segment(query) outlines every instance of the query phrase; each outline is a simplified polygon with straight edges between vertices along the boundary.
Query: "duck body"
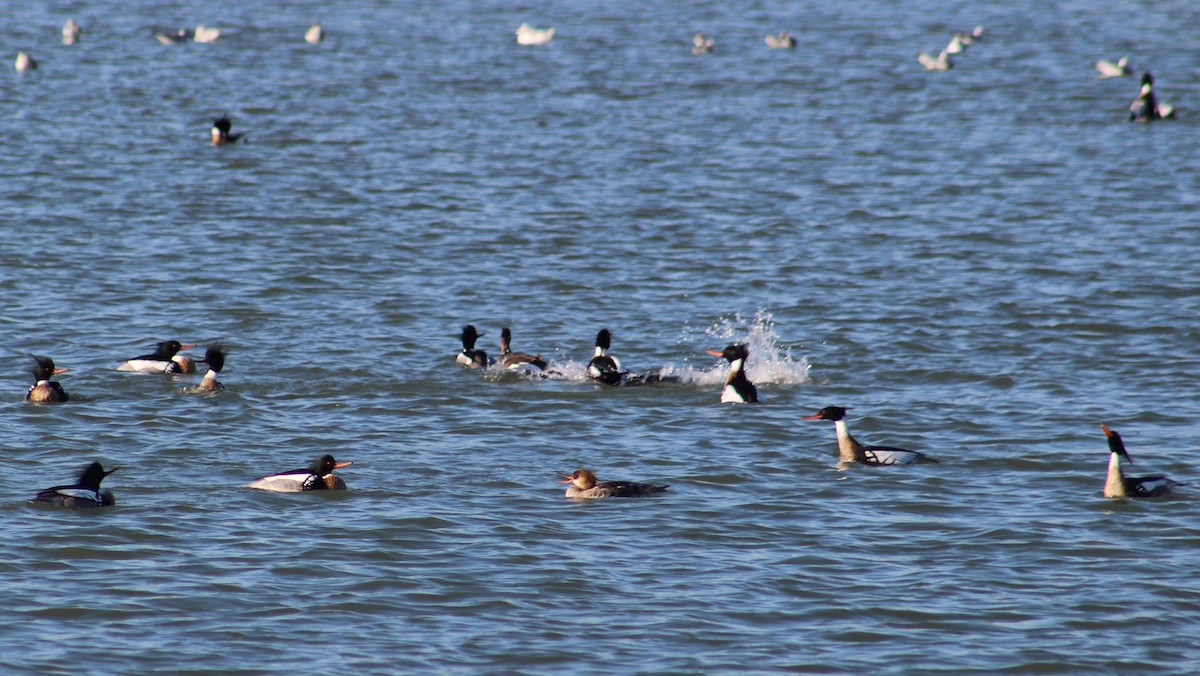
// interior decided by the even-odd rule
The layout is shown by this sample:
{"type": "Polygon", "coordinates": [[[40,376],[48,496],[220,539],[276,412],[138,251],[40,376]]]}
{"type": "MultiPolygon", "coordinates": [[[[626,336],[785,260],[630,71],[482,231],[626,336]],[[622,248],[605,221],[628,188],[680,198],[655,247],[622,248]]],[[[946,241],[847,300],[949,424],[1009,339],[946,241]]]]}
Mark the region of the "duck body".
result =
{"type": "Polygon", "coordinates": [[[1110,451],[1110,457],[1104,492],[1105,498],[1154,498],[1170,495],[1174,486],[1184,485],[1162,475],[1139,477],[1128,477],[1123,474],[1122,462],[1134,462],[1128,454],[1119,433],[1108,428],[1104,423],[1100,425],[1107,438],[1110,451]]]}
{"type": "Polygon", "coordinates": [[[708,354],[722,357],[730,363],[730,371],[721,394],[721,403],[757,403],[759,400],[756,386],[747,377],[745,371],[745,363],[749,355],[748,348],[742,344],[731,344],[722,351],[706,350],[708,354]]]}
{"type": "Polygon", "coordinates": [[[142,373],[160,373],[173,374],[182,373],[185,366],[175,359],[179,350],[188,349],[196,346],[193,344],[183,345],[176,340],[160,342],[157,346],[155,352],[130,359],[122,363],[118,370],[123,371],[142,373]]]}
{"type": "Polygon", "coordinates": [[[193,32],[182,28],[174,31],[156,31],[155,36],[158,41],[164,45],[176,45],[183,41],[190,40],[193,36],[193,32]]]}
{"type": "Polygon", "coordinates": [[[56,486],[41,491],[29,502],[52,505],[72,509],[85,509],[115,505],[115,497],[110,490],[100,491],[100,484],[105,477],[120,468],[105,471],[99,462],[92,462],[83,469],[76,484],[56,486]]]}
{"type": "Polygon", "coordinates": [[[586,368],[589,379],[610,386],[617,386],[622,383],[624,374],[621,369],[621,365],[618,359],[608,354],[611,344],[611,332],[607,329],[603,329],[597,333],[594,353],[586,368]]]}
{"type": "Polygon", "coordinates": [[[579,499],[595,499],[615,497],[647,497],[660,494],[668,490],[668,485],[656,485],[621,481],[597,482],[596,475],[591,470],[581,469],[570,475],[562,475],[564,480],[559,483],[569,484],[565,493],[566,498],[579,499]]]}
{"type": "Polygon", "coordinates": [[[946,71],[952,68],[953,65],[949,58],[949,54],[945,49],[935,57],[923,52],[918,55],[918,61],[926,70],[938,72],[939,71],[946,71]]]}
{"type": "Polygon", "coordinates": [[[516,30],[516,37],[518,44],[526,46],[533,46],[546,44],[552,40],[555,32],[555,27],[545,28],[536,28],[526,23],[522,23],[516,30]]]}
{"type": "Polygon", "coordinates": [[[1098,77],[1102,78],[1123,77],[1131,74],[1131,70],[1128,66],[1128,57],[1121,57],[1116,63],[1106,59],[1101,59],[1095,63],[1095,68],[1099,73],[1098,77]]]}
{"type": "Polygon", "coordinates": [[[475,348],[476,339],[486,334],[478,333],[473,325],[464,325],[461,335],[462,349],[456,356],[456,362],[465,367],[473,369],[486,368],[493,363],[484,350],[475,348]]]}
{"type": "Polygon", "coordinates": [[[501,329],[500,339],[501,351],[497,363],[507,370],[518,370],[530,372],[540,372],[546,370],[547,362],[538,355],[532,355],[511,351],[511,331],[507,326],[501,329]]]}
{"type": "Polygon", "coordinates": [[[692,53],[695,55],[700,55],[710,53],[712,52],[714,43],[712,39],[707,38],[702,34],[698,33],[694,35],[692,53]]]}
{"type": "Polygon", "coordinates": [[[224,145],[236,143],[244,135],[239,133],[237,134],[231,132],[232,122],[227,116],[223,116],[214,120],[211,130],[211,141],[212,145],[224,145]]]}
{"type": "Polygon", "coordinates": [[[22,51],[18,53],[14,65],[15,69],[19,72],[27,72],[35,70],[39,67],[37,63],[28,53],[22,51]]]}
{"type": "Polygon", "coordinates": [[[1137,97],[1129,106],[1130,113],[1129,120],[1136,122],[1147,122],[1174,118],[1174,107],[1167,104],[1159,104],[1153,89],[1154,80],[1151,73],[1145,72],[1141,79],[1141,88],[1137,97]]]}
{"type": "Polygon", "coordinates": [[[62,43],[65,45],[72,45],[77,42],[82,32],[80,26],[73,18],[69,18],[63,27],[61,32],[62,36],[62,43]]]}
{"type": "Polygon", "coordinates": [[[220,345],[209,347],[206,351],[205,357],[201,362],[207,364],[209,369],[201,381],[196,387],[196,391],[213,392],[225,389],[224,385],[218,381],[219,373],[223,367],[225,359],[224,353],[220,345]]]}
{"type": "Polygon", "coordinates": [[[312,44],[319,44],[323,39],[323,29],[319,23],[313,23],[311,27],[306,32],[304,38],[307,43],[312,44]]]}
{"type": "Polygon", "coordinates": [[[331,454],[326,454],[316,459],[310,467],[291,470],[260,478],[249,484],[250,488],[280,492],[300,492],[314,490],[346,490],[346,484],[338,477],[332,474],[333,470],[349,466],[352,462],[338,463],[331,454]]]}
{"type": "Polygon", "coordinates": [[[793,49],[796,45],[796,41],[788,32],[781,32],[776,35],[769,35],[765,36],[764,40],[769,49],[793,49]]]}
{"type": "Polygon", "coordinates": [[[36,383],[26,392],[25,401],[36,403],[59,403],[69,401],[69,396],[60,384],[49,379],[54,375],[66,372],[70,369],[56,369],[53,360],[48,357],[37,355],[33,355],[34,363],[33,372],[36,383]]]}
{"type": "Polygon", "coordinates": [[[202,25],[198,25],[193,33],[194,41],[200,43],[211,43],[216,41],[221,35],[221,30],[217,28],[208,28],[202,25]]]}
{"type": "Polygon", "coordinates": [[[847,408],[831,406],[824,408],[812,415],[803,417],[804,420],[832,420],[835,424],[839,453],[839,463],[848,464],[854,463],[872,466],[884,466],[923,463],[934,463],[939,462],[923,453],[897,447],[864,445],[857,441],[849,432],[844,418],[847,408]]]}

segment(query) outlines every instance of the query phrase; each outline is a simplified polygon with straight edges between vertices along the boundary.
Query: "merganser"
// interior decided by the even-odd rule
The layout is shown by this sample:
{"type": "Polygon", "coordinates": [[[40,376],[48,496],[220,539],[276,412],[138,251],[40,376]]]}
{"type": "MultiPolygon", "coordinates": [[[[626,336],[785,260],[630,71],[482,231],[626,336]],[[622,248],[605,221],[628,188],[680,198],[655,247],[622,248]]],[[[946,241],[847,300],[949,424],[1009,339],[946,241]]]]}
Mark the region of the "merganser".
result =
{"type": "Polygon", "coordinates": [[[952,68],[953,65],[946,50],[942,50],[936,58],[924,52],[918,54],[918,60],[926,70],[935,71],[946,71],[952,68]]]}
{"type": "Polygon", "coordinates": [[[35,378],[35,383],[28,391],[25,397],[25,401],[38,403],[47,402],[65,402],[69,401],[69,396],[58,382],[51,381],[50,376],[67,372],[69,368],[56,369],[54,361],[47,356],[32,355],[35,362],[32,370],[35,378]]]}
{"type": "Polygon", "coordinates": [[[1168,104],[1159,104],[1153,91],[1153,75],[1146,71],[1141,77],[1141,88],[1138,96],[1130,105],[1129,121],[1146,122],[1173,118],[1175,112],[1173,107],[1168,104]]]}
{"type": "Polygon", "coordinates": [[[230,119],[226,116],[214,119],[213,125],[211,129],[212,145],[223,145],[236,143],[244,134],[235,134],[230,132],[232,124],[230,119]]]}
{"type": "Polygon", "coordinates": [[[963,52],[967,43],[963,41],[961,34],[954,34],[951,40],[943,51],[947,54],[958,54],[963,52]]]}
{"type": "Polygon", "coordinates": [[[73,18],[69,18],[62,28],[62,43],[65,45],[72,45],[77,42],[82,32],[80,26],[73,18]]]}
{"type": "Polygon", "coordinates": [[[1125,477],[1121,465],[1123,460],[1132,464],[1133,460],[1127,453],[1120,435],[1115,431],[1108,428],[1105,424],[1101,424],[1101,428],[1106,436],[1110,451],[1110,457],[1104,493],[1105,498],[1147,498],[1171,495],[1172,486],[1185,485],[1161,475],[1142,477],[1125,477]]]}
{"type": "Polygon", "coordinates": [[[297,492],[313,490],[346,490],[346,484],[338,477],[332,474],[333,470],[349,466],[352,462],[338,463],[332,455],[326,454],[319,457],[307,468],[302,468],[263,477],[251,483],[248,487],[258,489],[282,492],[297,492]]]}
{"type": "Polygon", "coordinates": [[[791,49],[796,47],[796,40],[786,32],[782,31],[776,35],[768,35],[764,37],[765,42],[770,49],[791,49]]]}
{"type": "Polygon", "coordinates": [[[720,402],[725,403],[755,403],[759,401],[756,386],[750,382],[745,373],[745,363],[749,354],[747,346],[743,344],[730,344],[723,351],[705,350],[708,354],[721,357],[730,362],[730,371],[721,395],[720,402]]]}
{"type": "Polygon", "coordinates": [[[179,351],[195,347],[195,344],[183,345],[176,340],[171,340],[158,343],[155,352],[130,359],[124,362],[117,370],[122,371],[130,371],[142,373],[166,373],[173,374],[182,372],[183,365],[174,359],[179,351]]]}
{"type": "Polygon", "coordinates": [[[157,40],[164,45],[178,45],[181,41],[190,40],[193,36],[193,32],[180,28],[180,29],[168,32],[160,31],[156,31],[155,35],[157,40]]]}
{"type": "Polygon", "coordinates": [[[539,355],[511,352],[511,331],[507,326],[501,329],[500,340],[501,351],[497,363],[505,369],[511,369],[536,368],[539,372],[547,367],[547,362],[539,355]]]}
{"type": "Polygon", "coordinates": [[[22,51],[18,53],[14,65],[15,69],[19,72],[26,72],[36,70],[38,66],[37,62],[27,53],[22,51]]]}
{"type": "Polygon", "coordinates": [[[304,38],[307,43],[312,44],[319,44],[323,39],[323,31],[321,26],[318,22],[314,22],[306,32],[304,38]]]}
{"type": "Polygon", "coordinates": [[[598,332],[596,339],[594,355],[587,366],[587,374],[590,379],[612,386],[620,385],[622,381],[622,374],[620,362],[614,357],[608,354],[611,344],[611,332],[607,329],[603,329],[598,332]]]}
{"type": "Polygon", "coordinates": [[[100,462],[92,462],[84,468],[75,484],[56,486],[38,492],[36,496],[29,501],[33,503],[45,503],[68,508],[90,508],[115,505],[115,497],[110,490],[100,491],[100,484],[105,477],[120,468],[115,468],[105,471],[100,462]]]}
{"type": "Polygon", "coordinates": [[[656,485],[618,481],[597,483],[596,475],[591,470],[580,469],[569,475],[563,474],[562,484],[570,484],[565,493],[566,498],[581,499],[593,499],[613,497],[646,497],[664,493],[669,485],[656,485]]]}
{"type": "Polygon", "coordinates": [[[555,27],[545,28],[536,28],[524,22],[516,29],[517,43],[524,46],[542,45],[551,41],[555,32],[555,27]]]}
{"type": "Polygon", "coordinates": [[[218,391],[226,388],[217,379],[224,364],[225,356],[221,344],[207,348],[204,359],[199,361],[207,364],[209,369],[201,381],[195,388],[199,391],[218,391]]]}
{"type": "Polygon", "coordinates": [[[1099,60],[1095,63],[1095,67],[1099,73],[1098,77],[1103,78],[1122,77],[1132,74],[1132,70],[1128,66],[1128,57],[1123,56],[1115,63],[1106,59],[1099,60]]]}
{"type": "Polygon", "coordinates": [[[216,28],[207,28],[202,25],[198,25],[193,34],[195,42],[202,43],[211,43],[216,41],[221,35],[221,30],[216,28]]]}
{"type": "Polygon", "coordinates": [[[472,369],[489,367],[492,363],[489,359],[485,350],[475,348],[476,340],[486,334],[476,332],[475,326],[467,324],[463,327],[461,338],[463,348],[456,357],[457,363],[472,369]]]}
{"type": "Polygon", "coordinates": [[[838,443],[840,463],[859,463],[874,466],[920,463],[934,463],[938,461],[920,452],[895,447],[875,446],[864,446],[851,436],[844,420],[847,408],[835,406],[829,406],[822,409],[815,414],[803,417],[802,420],[830,420],[835,422],[838,443]]]}
{"type": "Polygon", "coordinates": [[[712,52],[714,41],[707,38],[702,34],[696,33],[693,39],[693,43],[692,54],[697,55],[706,54],[712,52]]]}
{"type": "Polygon", "coordinates": [[[984,29],[982,25],[976,25],[970,33],[960,32],[953,33],[953,36],[959,40],[964,45],[972,45],[981,38],[984,29]]]}

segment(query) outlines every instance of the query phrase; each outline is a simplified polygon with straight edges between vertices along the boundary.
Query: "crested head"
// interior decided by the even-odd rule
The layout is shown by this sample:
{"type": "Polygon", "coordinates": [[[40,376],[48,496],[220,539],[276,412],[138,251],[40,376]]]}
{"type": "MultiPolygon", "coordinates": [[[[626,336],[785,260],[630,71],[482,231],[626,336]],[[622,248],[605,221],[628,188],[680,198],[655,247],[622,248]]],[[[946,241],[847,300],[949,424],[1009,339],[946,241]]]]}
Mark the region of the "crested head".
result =
{"type": "Polygon", "coordinates": [[[56,370],[54,361],[48,357],[40,355],[31,355],[34,360],[34,364],[32,370],[36,380],[48,380],[52,374],[66,371],[66,369],[56,370]]]}
{"type": "Polygon", "coordinates": [[[184,347],[179,341],[173,340],[158,342],[156,349],[157,354],[165,359],[169,359],[177,354],[184,347]]]}
{"type": "Polygon", "coordinates": [[[596,475],[593,471],[586,469],[578,469],[570,475],[563,475],[566,480],[562,483],[571,483],[577,488],[583,490],[587,490],[594,487],[597,483],[596,475]]]}
{"type": "Polygon", "coordinates": [[[212,372],[220,372],[224,366],[225,356],[222,344],[219,343],[206,349],[205,358],[199,361],[207,364],[212,372]]]}
{"type": "Polygon", "coordinates": [[[507,350],[511,343],[511,332],[508,327],[504,327],[501,331],[500,338],[500,343],[503,349],[507,350]]]}
{"type": "Polygon", "coordinates": [[[228,117],[223,115],[222,117],[213,119],[213,129],[214,133],[219,133],[227,136],[231,129],[232,125],[231,121],[228,117]]]}
{"type": "Polygon", "coordinates": [[[597,333],[595,346],[606,351],[611,347],[611,332],[607,329],[602,329],[597,333]]]}
{"type": "Polygon", "coordinates": [[[461,335],[462,344],[465,350],[472,350],[478,338],[485,334],[478,333],[473,325],[468,324],[463,327],[461,335]]]}
{"type": "Polygon", "coordinates": [[[825,420],[838,421],[844,419],[846,412],[848,409],[844,407],[834,406],[828,406],[823,408],[813,415],[805,416],[801,419],[808,420],[825,420]]]}
{"type": "Polygon", "coordinates": [[[720,356],[731,363],[739,359],[744,360],[748,358],[749,352],[748,347],[743,344],[730,344],[719,353],[710,350],[709,353],[720,356]]]}
{"type": "Polygon", "coordinates": [[[335,469],[337,469],[351,465],[353,462],[343,462],[339,463],[331,454],[324,454],[316,459],[310,467],[310,471],[314,474],[320,476],[324,476],[331,473],[335,469]]]}
{"type": "Polygon", "coordinates": [[[1122,439],[1119,433],[1109,428],[1102,422],[1100,426],[1106,436],[1110,452],[1118,455],[1121,459],[1133,462],[1126,450],[1122,439]]]}
{"type": "Polygon", "coordinates": [[[120,467],[105,471],[100,463],[93,461],[86,466],[81,472],[77,483],[81,486],[98,491],[101,481],[108,475],[118,470],[120,467]]]}

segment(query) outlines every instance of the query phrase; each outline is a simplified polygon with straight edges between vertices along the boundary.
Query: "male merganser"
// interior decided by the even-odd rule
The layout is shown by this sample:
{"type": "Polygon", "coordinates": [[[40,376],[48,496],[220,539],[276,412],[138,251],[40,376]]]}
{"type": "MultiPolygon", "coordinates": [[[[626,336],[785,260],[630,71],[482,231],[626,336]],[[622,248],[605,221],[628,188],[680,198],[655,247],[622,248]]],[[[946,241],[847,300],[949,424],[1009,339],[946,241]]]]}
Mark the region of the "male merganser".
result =
{"type": "Polygon", "coordinates": [[[1101,59],[1095,63],[1095,67],[1099,72],[1099,78],[1123,77],[1132,74],[1132,70],[1128,66],[1128,57],[1123,56],[1115,63],[1106,59],[1101,59]]]}
{"type": "Polygon", "coordinates": [[[251,483],[248,487],[258,489],[283,492],[297,492],[313,490],[346,490],[346,484],[338,477],[332,474],[333,470],[349,466],[352,462],[339,463],[329,453],[319,457],[307,468],[302,468],[263,477],[251,483]]]}
{"type": "Polygon", "coordinates": [[[163,31],[156,31],[155,35],[157,40],[164,45],[178,45],[181,41],[190,40],[193,36],[193,32],[185,29],[180,28],[174,31],[165,32],[163,31]]]}
{"type": "Polygon", "coordinates": [[[526,23],[522,23],[516,30],[517,40],[518,44],[528,46],[545,44],[551,41],[555,32],[555,28],[553,27],[543,29],[534,27],[526,23]]]}
{"type": "Polygon", "coordinates": [[[486,334],[476,332],[475,326],[467,324],[463,327],[461,338],[463,348],[456,357],[456,362],[470,369],[486,368],[492,364],[485,350],[475,348],[476,340],[486,334]]]}
{"type": "Polygon", "coordinates": [[[14,64],[15,68],[18,72],[26,72],[36,70],[38,66],[37,62],[27,53],[22,51],[18,53],[14,64]]]}
{"type": "Polygon", "coordinates": [[[745,373],[745,363],[748,357],[748,348],[743,344],[730,344],[723,351],[705,350],[709,354],[721,357],[730,362],[730,371],[721,395],[721,403],[755,403],[759,401],[756,386],[750,382],[745,373]]]}
{"type": "Polygon", "coordinates": [[[1110,459],[1104,493],[1105,498],[1124,498],[1129,497],[1142,498],[1159,497],[1171,494],[1172,486],[1185,485],[1161,475],[1142,477],[1125,477],[1121,465],[1123,460],[1132,463],[1132,459],[1127,453],[1120,435],[1115,431],[1108,428],[1105,424],[1101,424],[1101,428],[1107,438],[1110,451],[1110,459]]]}
{"type": "Polygon", "coordinates": [[[29,501],[33,503],[45,503],[68,508],[90,508],[115,505],[115,497],[110,490],[100,491],[100,484],[105,477],[120,468],[115,468],[105,471],[100,462],[92,462],[84,468],[75,484],[56,486],[38,492],[36,496],[29,501]]]}
{"type": "Polygon", "coordinates": [[[796,40],[786,32],[782,31],[776,35],[768,35],[764,37],[765,42],[770,49],[791,49],[796,47],[796,40]]]}
{"type": "Polygon", "coordinates": [[[180,350],[192,348],[195,344],[183,345],[176,340],[171,340],[158,343],[155,352],[130,359],[124,362],[117,370],[122,371],[130,371],[142,373],[167,373],[172,374],[181,373],[184,366],[174,359],[180,350]]]}
{"type": "Polygon", "coordinates": [[[82,32],[80,26],[73,18],[69,18],[62,28],[62,43],[65,45],[72,45],[77,42],[82,32]]]}
{"type": "Polygon", "coordinates": [[[946,71],[952,68],[953,65],[946,50],[943,50],[935,57],[923,52],[918,55],[918,60],[926,70],[935,71],[946,71]]]}
{"type": "Polygon", "coordinates": [[[226,116],[214,119],[213,125],[211,129],[212,145],[223,145],[236,143],[244,134],[235,134],[230,132],[232,124],[230,119],[226,116]]]}
{"type": "Polygon", "coordinates": [[[217,379],[224,364],[225,356],[221,344],[207,348],[204,359],[199,361],[207,364],[209,369],[201,381],[195,388],[199,391],[218,391],[226,388],[217,379]]]}
{"type": "Polygon", "coordinates": [[[539,372],[547,367],[547,362],[539,355],[511,352],[511,331],[507,326],[501,329],[500,341],[501,351],[497,363],[506,369],[536,368],[539,372]]]}
{"type": "Polygon", "coordinates": [[[216,41],[221,35],[221,30],[216,28],[207,28],[202,25],[198,25],[193,34],[195,42],[202,43],[211,43],[216,41]]]}
{"type": "Polygon", "coordinates": [[[621,384],[623,376],[619,360],[608,354],[611,344],[611,332],[607,329],[603,329],[598,332],[596,339],[594,355],[587,366],[587,373],[589,378],[607,385],[614,386],[621,384]]]}
{"type": "Polygon", "coordinates": [[[1153,91],[1153,75],[1146,71],[1141,77],[1141,88],[1138,96],[1130,105],[1129,121],[1146,122],[1164,119],[1174,118],[1174,109],[1170,104],[1159,104],[1153,91]]]}
{"type": "Polygon", "coordinates": [[[312,44],[319,44],[323,39],[323,31],[321,25],[315,21],[306,32],[304,38],[307,43],[312,44]]]}
{"type": "Polygon", "coordinates": [[[59,383],[50,380],[50,376],[70,371],[66,368],[56,369],[54,362],[51,358],[45,356],[33,355],[34,362],[33,371],[35,378],[35,384],[31,386],[26,395],[25,401],[38,403],[45,402],[66,402],[70,399],[68,395],[59,383]]]}
{"type": "Polygon", "coordinates": [[[830,406],[822,409],[815,414],[803,417],[802,420],[830,420],[835,422],[838,443],[840,463],[859,463],[874,466],[878,466],[917,463],[934,463],[939,462],[923,453],[900,448],[880,446],[864,446],[851,436],[844,420],[847,409],[842,407],[830,406]]]}
{"type": "Polygon", "coordinates": [[[696,33],[693,39],[693,45],[692,52],[695,56],[712,52],[714,41],[707,38],[702,34],[696,33]]]}
{"type": "Polygon", "coordinates": [[[597,483],[596,475],[591,470],[579,469],[570,475],[562,474],[564,480],[558,482],[569,485],[564,495],[569,498],[580,499],[592,499],[614,497],[646,497],[660,494],[666,491],[669,486],[616,481],[610,482],[597,483]]]}

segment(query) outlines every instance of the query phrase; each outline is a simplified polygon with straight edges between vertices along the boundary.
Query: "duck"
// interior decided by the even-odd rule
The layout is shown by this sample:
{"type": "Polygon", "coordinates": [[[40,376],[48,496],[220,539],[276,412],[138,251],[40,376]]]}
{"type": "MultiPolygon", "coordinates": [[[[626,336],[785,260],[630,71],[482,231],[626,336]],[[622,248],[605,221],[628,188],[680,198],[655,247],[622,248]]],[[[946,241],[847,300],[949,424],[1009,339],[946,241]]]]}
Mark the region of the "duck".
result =
{"type": "Polygon", "coordinates": [[[977,25],[969,32],[954,32],[953,37],[958,39],[963,45],[972,45],[981,38],[985,28],[981,25],[977,25]]]}
{"type": "Polygon", "coordinates": [[[68,372],[68,368],[56,369],[54,361],[49,357],[37,355],[31,355],[34,360],[33,372],[35,379],[35,384],[30,387],[25,397],[25,401],[37,403],[52,403],[65,402],[69,401],[69,396],[59,383],[49,380],[52,375],[68,372]]]}
{"type": "Polygon", "coordinates": [[[321,26],[318,22],[314,22],[306,32],[304,36],[305,41],[310,44],[319,44],[323,39],[323,31],[321,26]]]}
{"type": "Polygon", "coordinates": [[[747,377],[745,371],[745,364],[749,354],[748,346],[742,344],[729,344],[723,351],[705,350],[708,354],[721,357],[730,363],[730,370],[723,389],[720,401],[724,403],[757,403],[759,400],[756,386],[747,377]]]}
{"type": "Polygon", "coordinates": [[[1109,60],[1105,59],[1098,60],[1095,64],[1095,68],[1099,73],[1098,78],[1124,77],[1132,74],[1132,70],[1128,66],[1128,57],[1123,56],[1115,63],[1109,60]]]}
{"type": "Polygon", "coordinates": [[[538,355],[530,355],[511,351],[511,331],[507,326],[501,329],[500,340],[501,351],[497,362],[502,368],[514,370],[534,368],[539,371],[546,370],[547,362],[538,355]]]}
{"type": "Polygon", "coordinates": [[[964,42],[962,34],[954,34],[947,46],[943,51],[948,54],[958,54],[964,52],[968,42],[964,42]]]}
{"type": "Polygon", "coordinates": [[[21,50],[17,56],[14,65],[15,69],[19,72],[27,72],[35,70],[38,68],[38,63],[27,53],[21,50]]]}
{"type": "Polygon", "coordinates": [[[193,32],[182,28],[172,31],[155,31],[155,38],[163,45],[177,45],[184,41],[190,40],[194,36],[193,32]]]}
{"type": "Polygon", "coordinates": [[[82,32],[82,28],[73,18],[69,18],[64,25],[62,29],[62,43],[65,45],[72,45],[77,42],[82,32]]]}
{"type": "Polygon", "coordinates": [[[953,65],[949,58],[949,53],[945,50],[943,50],[935,57],[923,52],[918,55],[918,61],[926,70],[933,71],[946,71],[952,68],[953,65]]]}
{"type": "Polygon", "coordinates": [[[237,134],[231,133],[232,122],[228,117],[223,115],[222,117],[214,119],[211,131],[211,141],[212,145],[223,145],[236,143],[244,134],[237,134]]]}
{"type": "Polygon", "coordinates": [[[1145,71],[1141,78],[1141,88],[1138,96],[1129,106],[1130,112],[1129,121],[1146,122],[1164,119],[1170,119],[1174,117],[1174,108],[1168,104],[1159,104],[1153,90],[1154,79],[1151,73],[1145,71]]]}
{"type": "Polygon", "coordinates": [[[579,499],[594,499],[614,497],[647,497],[657,495],[666,491],[670,485],[655,485],[631,482],[615,481],[598,483],[594,472],[587,469],[580,469],[569,475],[565,474],[561,475],[563,479],[558,483],[569,484],[565,492],[566,498],[579,499]]]}
{"type": "Polygon", "coordinates": [[[225,355],[221,345],[207,347],[205,354],[205,358],[199,361],[208,365],[209,369],[196,388],[195,390],[213,392],[225,389],[224,385],[218,381],[219,374],[223,367],[225,359],[225,355]]]}
{"type": "Polygon", "coordinates": [[[476,340],[486,334],[476,332],[475,326],[467,324],[462,328],[461,339],[463,348],[456,357],[456,362],[470,369],[486,368],[492,364],[485,350],[475,348],[476,340]]]}
{"type": "Polygon", "coordinates": [[[555,32],[555,27],[543,28],[536,28],[526,23],[522,23],[516,30],[516,38],[518,44],[528,46],[545,44],[551,41],[555,32]]]}
{"type": "Polygon", "coordinates": [[[895,447],[875,446],[864,446],[851,436],[844,419],[848,408],[834,406],[827,406],[816,413],[802,418],[804,420],[834,420],[837,436],[839,452],[839,463],[857,463],[872,466],[884,466],[917,463],[934,463],[938,461],[920,452],[895,447]]]}
{"type": "Polygon", "coordinates": [[[202,25],[198,25],[193,33],[193,38],[195,42],[202,43],[211,43],[216,41],[221,35],[221,30],[216,28],[208,28],[202,25]]]}
{"type": "Polygon", "coordinates": [[[766,35],[764,40],[769,49],[792,49],[796,47],[796,41],[789,33],[782,31],[775,35],[766,35]]]}
{"type": "Polygon", "coordinates": [[[184,367],[176,357],[179,351],[195,347],[195,344],[184,345],[174,339],[158,343],[154,352],[127,360],[117,369],[121,371],[129,371],[141,373],[163,373],[174,374],[181,373],[184,367]]]}
{"type": "Polygon", "coordinates": [[[81,509],[111,506],[116,502],[113,493],[109,490],[100,491],[100,485],[104,478],[121,468],[117,467],[110,470],[104,470],[100,462],[93,461],[81,471],[75,484],[55,486],[38,492],[35,497],[30,500],[31,504],[44,503],[67,508],[81,509]]]}
{"type": "Polygon", "coordinates": [[[608,354],[611,344],[611,332],[607,329],[601,329],[596,337],[594,354],[587,366],[587,374],[590,379],[607,385],[614,386],[620,385],[623,379],[623,374],[619,360],[608,354]]]}
{"type": "Polygon", "coordinates": [[[694,35],[692,53],[695,55],[699,55],[711,53],[713,49],[713,40],[707,38],[702,34],[698,33],[694,35]]]}
{"type": "Polygon", "coordinates": [[[332,474],[333,470],[350,466],[353,462],[339,462],[329,453],[317,458],[309,467],[292,470],[260,478],[251,483],[248,487],[257,489],[281,492],[299,492],[313,490],[346,490],[346,485],[343,480],[332,474]]]}
{"type": "Polygon", "coordinates": [[[1125,477],[1122,468],[1122,462],[1126,461],[1132,464],[1133,460],[1127,452],[1120,434],[1101,423],[1100,427],[1106,436],[1110,452],[1110,458],[1104,492],[1104,498],[1151,498],[1171,495],[1173,486],[1185,485],[1162,475],[1142,477],[1125,477]]]}

